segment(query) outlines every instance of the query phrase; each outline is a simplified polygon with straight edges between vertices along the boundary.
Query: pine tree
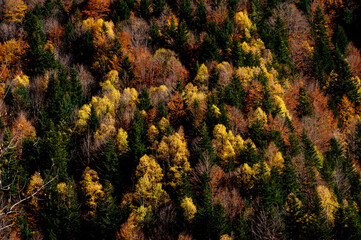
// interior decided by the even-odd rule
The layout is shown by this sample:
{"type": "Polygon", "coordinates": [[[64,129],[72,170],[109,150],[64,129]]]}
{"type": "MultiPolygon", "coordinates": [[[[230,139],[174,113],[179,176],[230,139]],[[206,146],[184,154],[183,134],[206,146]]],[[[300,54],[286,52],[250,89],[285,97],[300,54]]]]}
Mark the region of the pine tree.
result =
{"type": "Polygon", "coordinates": [[[130,9],[128,5],[126,0],[118,0],[116,3],[115,8],[116,18],[116,22],[119,22],[123,20],[129,19],[131,10],[130,9]]]}
{"type": "Polygon", "coordinates": [[[135,77],[133,67],[131,61],[130,61],[128,56],[124,56],[122,63],[122,67],[124,71],[125,76],[128,84],[125,85],[127,86],[135,77]]]}
{"type": "Polygon", "coordinates": [[[198,147],[198,152],[199,156],[201,159],[205,157],[206,157],[205,154],[210,158],[212,162],[215,162],[216,158],[216,157],[213,146],[212,147],[212,142],[208,132],[207,125],[204,123],[200,131],[200,134],[201,140],[198,147]]]}
{"type": "Polygon", "coordinates": [[[44,33],[42,32],[40,24],[38,17],[31,13],[27,13],[25,20],[25,29],[30,37],[29,42],[30,51],[28,51],[27,56],[28,62],[27,67],[28,75],[32,76],[40,74],[40,75],[44,74],[45,70],[49,68],[54,68],[57,64],[55,60],[54,54],[49,48],[45,48],[45,42],[46,38],[44,33]]]}
{"type": "Polygon", "coordinates": [[[277,17],[274,30],[272,32],[272,38],[271,36],[272,42],[272,46],[271,48],[276,56],[276,60],[277,59],[279,63],[286,64],[291,64],[290,61],[288,46],[288,31],[285,22],[279,17],[277,17]]]}
{"type": "Polygon", "coordinates": [[[294,168],[292,164],[292,159],[288,156],[287,155],[284,159],[284,167],[282,172],[283,184],[283,188],[286,194],[290,194],[292,192],[296,192],[299,190],[300,186],[300,184],[298,183],[296,174],[294,168]]]}
{"type": "Polygon", "coordinates": [[[302,206],[302,202],[297,198],[295,194],[291,192],[288,196],[287,198],[286,207],[285,225],[286,234],[289,239],[295,239],[293,240],[302,239],[302,220],[304,217],[303,209],[302,206]]]}
{"type": "Polygon", "coordinates": [[[98,165],[98,170],[99,174],[102,179],[110,181],[111,184],[117,188],[119,185],[118,171],[119,167],[119,162],[117,154],[115,150],[114,143],[112,139],[109,139],[107,143],[104,150],[104,154],[101,158],[98,165]]]}
{"type": "Polygon", "coordinates": [[[177,31],[175,41],[175,49],[179,52],[181,56],[184,56],[185,52],[184,51],[187,45],[188,37],[188,31],[187,26],[185,21],[183,20],[179,25],[177,29],[177,31]]]}
{"type": "Polygon", "coordinates": [[[140,3],[140,14],[144,19],[149,20],[150,16],[150,10],[149,12],[150,4],[148,0],[141,0],[140,3]]]}
{"type": "Polygon", "coordinates": [[[307,91],[302,87],[300,87],[299,90],[298,104],[296,107],[297,115],[300,119],[301,118],[304,116],[308,116],[312,114],[312,106],[309,99],[307,91]]]}
{"type": "Polygon", "coordinates": [[[181,5],[180,12],[180,18],[184,20],[189,27],[194,26],[193,24],[193,20],[191,6],[191,0],[183,0],[181,5]]]}
{"type": "Polygon", "coordinates": [[[138,109],[143,110],[147,111],[146,112],[152,107],[151,104],[149,94],[146,88],[143,88],[138,98],[139,98],[138,109]]]}
{"type": "Polygon", "coordinates": [[[209,36],[207,35],[204,39],[201,46],[202,50],[202,53],[201,58],[202,62],[207,62],[205,61],[211,60],[220,61],[221,57],[220,55],[218,46],[216,40],[213,36],[209,36]]]}
{"type": "Polygon", "coordinates": [[[245,65],[245,53],[243,49],[238,40],[234,39],[236,40],[233,40],[231,48],[231,58],[233,62],[233,64],[236,68],[241,67],[245,65]]]}
{"type": "Polygon", "coordinates": [[[91,133],[95,133],[98,129],[100,125],[99,119],[97,115],[97,113],[93,105],[91,107],[90,117],[89,115],[88,123],[88,127],[91,133]]]}
{"type": "Polygon", "coordinates": [[[197,6],[197,8],[195,14],[195,24],[196,28],[200,33],[206,27],[207,21],[207,12],[206,7],[203,0],[201,0],[197,6]]]}
{"type": "Polygon", "coordinates": [[[72,68],[71,71],[71,75],[70,80],[71,84],[72,84],[70,93],[73,105],[78,107],[82,106],[84,102],[83,89],[79,79],[78,76],[77,70],[74,68],[72,68]]]}
{"type": "Polygon", "coordinates": [[[154,0],[153,3],[153,13],[156,18],[160,16],[160,15],[163,11],[166,4],[166,1],[164,0],[154,0]]]}
{"type": "Polygon", "coordinates": [[[301,137],[304,148],[305,164],[309,167],[316,167],[320,170],[323,164],[323,158],[321,154],[313,144],[305,132],[304,131],[301,137]]]}
{"type": "Polygon", "coordinates": [[[330,43],[328,33],[326,26],[326,21],[323,13],[320,7],[317,7],[313,21],[312,28],[316,46],[315,45],[314,58],[314,70],[319,81],[320,81],[323,86],[325,83],[324,73],[329,74],[334,66],[332,57],[332,53],[330,49],[330,43]]]}
{"type": "Polygon", "coordinates": [[[342,26],[339,25],[335,34],[335,44],[336,48],[340,51],[341,54],[344,54],[346,50],[348,43],[348,39],[346,34],[342,26]]]}
{"type": "Polygon", "coordinates": [[[139,160],[146,152],[146,145],[145,147],[147,131],[146,125],[144,119],[139,111],[137,110],[134,117],[132,124],[131,129],[129,136],[130,156],[132,162],[131,165],[135,167],[137,164],[139,160]]]}
{"type": "Polygon", "coordinates": [[[50,117],[54,122],[58,122],[59,121],[65,117],[64,115],[65,111],[63,107],[64,93],[60,80],[61,78],[59,73],[57,77],[54,76],[54,75],[50,78],[46,94],[46,98],[48,103],[47,112],[50,117]]]}

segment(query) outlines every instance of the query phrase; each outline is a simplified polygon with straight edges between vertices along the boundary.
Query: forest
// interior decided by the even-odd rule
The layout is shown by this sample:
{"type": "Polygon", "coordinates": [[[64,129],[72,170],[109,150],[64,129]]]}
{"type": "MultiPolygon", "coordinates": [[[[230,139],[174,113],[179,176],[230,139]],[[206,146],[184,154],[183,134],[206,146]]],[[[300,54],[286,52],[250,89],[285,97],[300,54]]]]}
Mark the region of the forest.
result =
{"type": "Polygon", "coordinates": [[[361,53],[361,0],[0,0],[0,239],[40,240],[44,239],[193,240],[263,240],[309,239],[316,240],[361,239],[361,53]]]}

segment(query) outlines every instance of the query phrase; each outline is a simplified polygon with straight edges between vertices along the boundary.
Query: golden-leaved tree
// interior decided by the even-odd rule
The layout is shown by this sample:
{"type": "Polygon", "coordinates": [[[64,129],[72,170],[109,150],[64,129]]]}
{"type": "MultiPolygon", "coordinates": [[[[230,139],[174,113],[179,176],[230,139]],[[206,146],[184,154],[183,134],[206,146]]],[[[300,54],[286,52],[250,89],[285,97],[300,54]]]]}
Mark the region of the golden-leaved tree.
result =
{"type": "Polygon", "coordinates": [[[188,221],[191,221],[194,217],[197,211],[197,209],[194,203],[193,202],[192,198],[188,197],[186,197],[182,200],[181,204],[181,208],[182,207],[184,211],[184,215],[188,221]]]}
{"type": "Polygon", "coordinates": [[[167,172],[167,177],[169,181],[169,185],[173,187],[179,187],[182,183],[182,178],[184,173],[190,171],[190,164],[188,160],[190,154],[188,150],[186,142],[182,130],[169,136],[164,136],[158,146],[157,153],[157,157],[161,162],[167,166],[167,169],[163,169],[167,172]]]}
{"type": "Polygon", "coordinates": [[[152,156],[144,155],[139,161],[136,171],[136,175],[138,179],[135,190],[134,195],[134,200],[140,205],[144,205],[151,208],[156,207],[163,201],[167,200],[167,194],[164,190],[161,182],[163,177],[162,169],[152,156]]]}
{"type": "Polygon", "coordinates": [[[237,158],[240,154],[243,148],[243,144],[244,142],[240,135],[238,135],[234,136],[231,130],[227,131],[225,126],[221,124],[219,124],[214,127],[213,132],[214,139],[212,141],[212,145],[215,150],[216,154],[219,158],[221,162],[219,162],[222,167],[227,167],[231,159],[234,163],[236,160],[236,156],[237,158]]]}
{"type": "Polygon", "coordinates": [[[2,16],[3,20],[13,22],[21,22],[25,16],[27,8],[26,4],[21,0],[6,0],[5,2],[4,0],[3,10],[3,14],[2,16]]]}
{"type": "Polygon", "coordinates": [[[93,217],[96,213],[97,206],[105,195],[102,184],[100,182],[99,184],[99,179],[98,175],[96,171],[91,169],[87,166],[83,173],[82,178],[83,180],[80,182],[83,195],[85,197],[86,201],[85,203],[88,209],[87,216],[93,217]]]}

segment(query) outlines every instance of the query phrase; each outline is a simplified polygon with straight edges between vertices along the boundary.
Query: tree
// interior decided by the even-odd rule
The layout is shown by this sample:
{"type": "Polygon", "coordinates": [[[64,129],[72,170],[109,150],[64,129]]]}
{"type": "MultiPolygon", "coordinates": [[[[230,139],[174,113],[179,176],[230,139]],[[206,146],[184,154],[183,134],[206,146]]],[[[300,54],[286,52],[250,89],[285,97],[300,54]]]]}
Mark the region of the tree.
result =
{"type": "Polygon", "coordinates": [[[118,133],[116,137],[116,142],[118,150],[120,155],[123,155],[129,151],[129,146],[127,138],[128,138],[128,134],[127,133],[124,129],[120,128],[119,130],[118,128],[118,133]]]}
{"type": "Polygon", "coordinates": [[[200,32],[204,29],[207,23],[207,10],[205,4],[203,0],[202,0],[198,2],[197,8],[195,14],[195,23],[196,29],[200,32]]]}
{"type": "Polygon", "coordinates": [[[180,13],[180,18],[184,20],[188,26],[195,26],[191,23],[193,23],[192,11],[191,6],[191,0],[183,0],[181,4],[180,13]]]}
{"type": "Polygon", "coordinates": [[[100,176],[103,180],[107,180],[111,182],[115,187],[118,187],[120,183],[119,182],[118,174],[119,164],[119,160],[117,155],[115,151],[115,148],[114,143],[112,139],[109,139],[105,147],[103,156],[99,159],[98,170],[100,176]]]}
{"type": "Polygon", "coordinates": [[[81,185],[82,193],[85,199],[86,213],[86,215],[89,219],[94,218],[97,210],[97,207],[104,196],[105,194],[103,190],[103,186],[99,183],[99,178],[97,172],[88,167],[87,166],[83,173],[82,178],[81,185]]]}
{"type": "Polygon", "coordinates": [[[3,15],[2,16],[3,20],[11,22],[21,22],[25,16],[27,8],[26,4],[21,0],[6,0],[5,2],[4,0],[4,5],[2,8],[3,15]]]}
{"type": "Polygon", "coordinates": [[[292,191],[288,196],[287,198],[286,205],[286,217],[285,215],[286,232],[287,236],[296,240],[297,239],[302,239],[302,220],[304,216],[302,205],[302,203],[292,191]]]}
{"type": "Polygon", "coordinates": [[[181,207],[182,207],[184,211],[184,215],[187,220],[190,221],[193,219],[197,211],[197,209],[193,202],[192,198],[188,197],[186,197],[182,200],[181,207]]]}
{"type": "Polygon", "coordinates": [[[190,153],[187,147],[187,143],[185,140],[183,132],[177,132],[172,135],[168,136],[164,136],[158,146],[157,153],[157,157],[161,162],[167,166],[167,169],[164,169],[166,173],[166,178],[169,185],[175,189],[179,188],[182,184],[182,180],[183,174],[189,172],[190,168],[190,164],[188,160],[190,153]]]}
{"type": "Polygon", "coordinates": [[[105,17],[110,11],[110,1],[108,0],[89,0],[87,3],[85,10],[83,12],[87,18],[94,18],[96,19],[105,17]]]}
{"type": "Polygon", "coordinates": [[[259,107],[252,113],[252,114],[249,118],[249,127],[255,126],[259,126],[262,129],[266,127],[267,123],[267,116],[263,110],[259,107]]]}
{"type": "Polygon", "coordinates": [[[131,11],[130,6],[129,8],[128,4],[126,0],[118,0],[116,3],[115,9],[116,17],[115,22],[118,22],[124,20],[129,19],[131,11]]]}
{"type": "Polygon", "coordinates": [[[300,119],[301,118],[304,116],[308,116],[312,114],[312,105],[311,105],[307,91],[302,87],[299,88],[298,104],[296,107],[297,115],[300,119]]]}
{"type": "Polygon", "coordinates": [[[135,190],[134,196],[137,202],[141,206],[156,207],[160,204],[167,199],[167,193],[163,189],[162,183],[163,175],[162,170],[158,163],[157,163],[153,157],[149,157],[148,155],[144,155],[139,161],[136,171],[136,175],[138,179],[135,190]]]}
{"type": "Polygon", "coordinates": [[[330,44],[328,32],[326,26],[326,21],[323,13],[320,7],[317,7],[316,11],[313,18],[313,22],[312,26],[313,30],[313,34],[315,41],[316,47],[315,45],[314,58],[314,69],[316,76],[321,83],[321,86],[325,84],[324,73],[329,74],[333,68],[333,63],[332,54],[330,48],[330,44]]]}
{"type": "Polygon", "coordinates": [[[213,134],[214,139],[212,141],[212,145],[215,151],[215,152],[219,158],[219,164],[224,168],[228,167],[229,164],[235,163],[237,157],[241,155],[240,154],[243,149],[243,139],[239,136],[241,135],[234,136],[232,132],[230,131],[227,132],[225,126],[221,124],[219,124],[214,127],[213,134]]]}
{"type": "Polygon", "coordinates": [[[25,18],[25,28],[30,38],[28,42],[30,49],[27,53],[27,60],[28,58],[26,69],[30,76],[33,76],[39,74],[41,75],[44,74],[45,70],[51,68],[55,68],[57,65],[54,54],[49,47],[45,47],[45,42],[46,38],[44,33],[42,31],[38,17],[32,13],[28,13],[25,18]]]}
{"type": "Polygon", "coordinates": [[[140,3],[140,14],[144,19],[148,20],[150,17],[150,12],[149,7],[150,9],[150,4],[148,0],[141,0],[140,3]]]}

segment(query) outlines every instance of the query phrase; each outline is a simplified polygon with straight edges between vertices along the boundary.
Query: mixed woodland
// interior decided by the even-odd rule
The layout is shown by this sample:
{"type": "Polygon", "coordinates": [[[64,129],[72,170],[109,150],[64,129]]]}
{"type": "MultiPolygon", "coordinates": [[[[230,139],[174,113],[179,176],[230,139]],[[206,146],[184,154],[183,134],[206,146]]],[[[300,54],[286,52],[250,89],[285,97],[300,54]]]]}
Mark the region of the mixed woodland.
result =
{"type": "Polygon", "coordinates": [[[5,0],[0,0],[0,239],[134,239],[225,240],[264,239],[361,239],[361,33],[361,0],[5,0]]]}

